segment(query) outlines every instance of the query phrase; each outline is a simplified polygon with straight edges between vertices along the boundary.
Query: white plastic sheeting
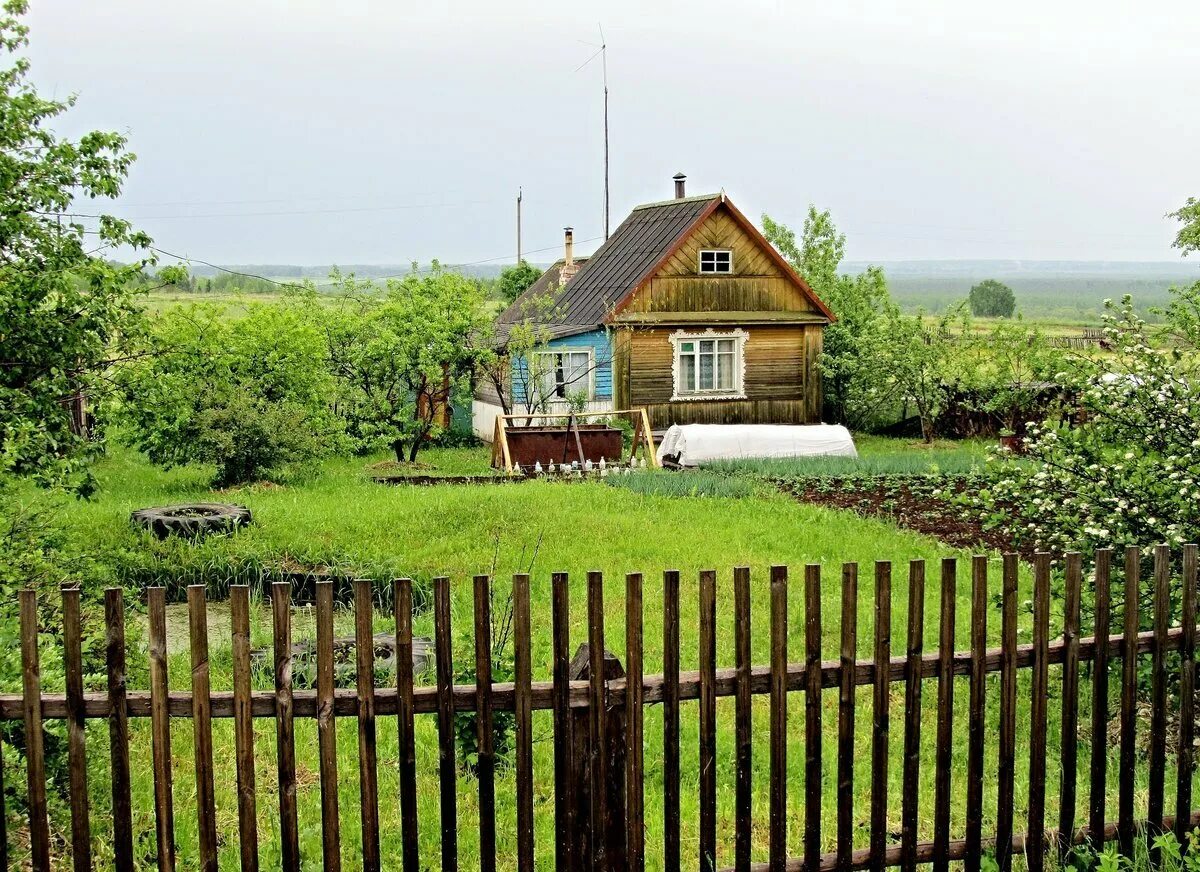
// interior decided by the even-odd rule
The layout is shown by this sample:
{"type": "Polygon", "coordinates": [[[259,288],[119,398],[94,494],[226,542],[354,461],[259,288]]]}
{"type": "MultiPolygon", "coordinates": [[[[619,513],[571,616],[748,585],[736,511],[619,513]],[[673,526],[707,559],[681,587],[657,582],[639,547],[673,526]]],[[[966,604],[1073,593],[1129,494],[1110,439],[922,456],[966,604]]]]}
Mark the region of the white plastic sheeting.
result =
{"type": "Polygon", "coordinates": [[[823,424],[811,425],[721,425],[691,424],[670,426],[659,446],[657,456],[661,462],[670,455],[681,466],[696,466],[714,460],[753,458],[783,458],[827,455],[858,457],[850,432],[844,426],[823,424]]]}

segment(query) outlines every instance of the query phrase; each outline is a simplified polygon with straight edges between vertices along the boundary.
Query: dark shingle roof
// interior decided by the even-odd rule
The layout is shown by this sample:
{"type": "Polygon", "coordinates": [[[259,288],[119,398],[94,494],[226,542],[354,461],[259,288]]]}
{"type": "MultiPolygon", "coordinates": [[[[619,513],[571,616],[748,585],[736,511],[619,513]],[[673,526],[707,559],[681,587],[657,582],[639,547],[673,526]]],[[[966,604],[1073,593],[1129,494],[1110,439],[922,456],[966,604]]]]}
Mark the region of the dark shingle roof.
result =
{"type": "MultiPolygon", "coordinates": [[[[548,325],[551,338],[581,333],[596,328],[619,300],[636,286],[721,195],[715,194],[666,201],[638,206],[590,258],[576,260],[585,262],[557,299],[553,323],[548,325]]],[[[499,316],[498,325],[500,339],[507,332],[505,326],[523,320],[528,312],[527,301],[558,287],[562,261],[558,261],[499,316]]]]}
{"type": "MultiPolygon", "coordinates": [[[[498,316],[496,334],[499,341],[506,339],[509,326],[528,319],[536,310],[528,304],[531,300],[548,293],[557,293],[564,261],[560,259],[545,270],[541,276],[498,316]]],[[[584,331],[575,327],[561,323],[560,306],[556,306],[547,326],[551,339],[584,331]]],[[[574,262],[582,267],[590,258],[586,257],[577,257],[574,262]]]]}

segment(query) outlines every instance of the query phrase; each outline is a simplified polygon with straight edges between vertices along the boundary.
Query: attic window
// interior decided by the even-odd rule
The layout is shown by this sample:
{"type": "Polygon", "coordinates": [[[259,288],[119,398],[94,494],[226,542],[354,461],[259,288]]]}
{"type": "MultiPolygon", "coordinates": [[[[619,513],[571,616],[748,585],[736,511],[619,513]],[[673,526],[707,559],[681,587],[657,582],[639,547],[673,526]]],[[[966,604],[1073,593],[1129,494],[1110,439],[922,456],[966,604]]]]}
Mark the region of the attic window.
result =
{"type": "Polygon", "coordinates": [[[699,269],[701,274],[728,274],[732,272],[732,252],[728,250],[711,249],[700,251],[699,269]]]}

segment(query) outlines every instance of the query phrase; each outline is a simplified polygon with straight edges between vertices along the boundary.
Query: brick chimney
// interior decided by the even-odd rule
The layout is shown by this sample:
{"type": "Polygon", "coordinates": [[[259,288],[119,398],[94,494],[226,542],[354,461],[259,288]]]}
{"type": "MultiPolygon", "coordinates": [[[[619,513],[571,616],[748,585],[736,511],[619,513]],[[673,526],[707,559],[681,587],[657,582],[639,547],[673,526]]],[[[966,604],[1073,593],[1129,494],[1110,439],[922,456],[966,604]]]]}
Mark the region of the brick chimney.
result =
{"type": "Polygon", "coordinates": [[[568,226],[564,228],[564,262],[560,272],[560,283],[565,284],[577,273],[580,265],[575,262],[573,254],[573,228],[568,226]]]}
{"type": "Polygon", "coordinates": [[[673,176],[674,183],[675,199],[682,199],[686,197],[685,188],[686,174],[679,172],[673,176]]]}

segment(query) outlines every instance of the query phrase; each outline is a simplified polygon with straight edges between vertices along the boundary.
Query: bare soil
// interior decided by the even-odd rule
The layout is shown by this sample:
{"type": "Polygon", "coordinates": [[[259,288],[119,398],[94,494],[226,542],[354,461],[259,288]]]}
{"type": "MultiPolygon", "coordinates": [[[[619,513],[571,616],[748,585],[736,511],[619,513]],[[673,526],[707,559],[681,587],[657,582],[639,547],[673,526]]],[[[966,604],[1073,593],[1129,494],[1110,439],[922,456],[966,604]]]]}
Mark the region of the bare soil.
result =
{"type": "Polygon", "coordinates": [[[880,477],[867,479],[819,479],[778,482],[780,489],[797,500],[827,507],[849,510],[867,517],[882,518],[906,529],[937,538],[956,548],[1025,552],[1025,549],[1015,548],[1012,538],[1001,530],[985,530],[977,516],[942,496],[934,496],[933,490],[940,488],[960,493],[966,488],[966,482],[940,480],[936,487],[928,483],[918,483],[880,477]]]}

